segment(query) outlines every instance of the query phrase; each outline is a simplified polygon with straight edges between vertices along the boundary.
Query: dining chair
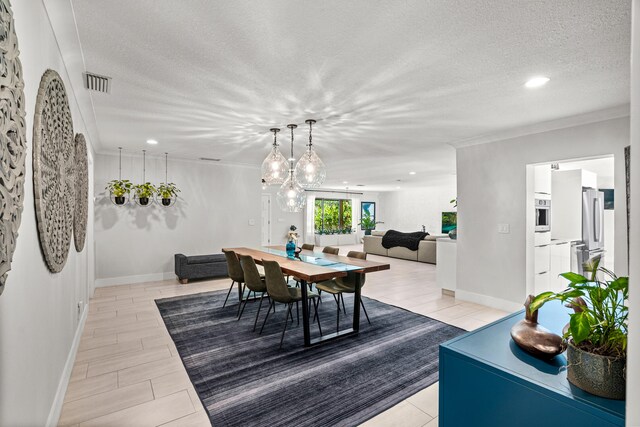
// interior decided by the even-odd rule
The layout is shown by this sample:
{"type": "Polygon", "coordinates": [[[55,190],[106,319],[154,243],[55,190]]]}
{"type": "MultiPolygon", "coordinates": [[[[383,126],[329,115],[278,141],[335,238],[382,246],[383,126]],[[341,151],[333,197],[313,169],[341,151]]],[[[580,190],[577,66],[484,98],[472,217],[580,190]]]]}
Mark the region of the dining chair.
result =
{"type": "MultiPolygon", "coordinates": [[[[292,310],[293,304],[302,301],[303,305],[307,302],[302,300],[302,296],[301,289],[297,288],[288,287],[278,262],[263,260],[262,263],[265,270],[265,280],[268,294],[271,302],[260,331],[261,334],[269,316],[272,307],[277,302],[288,305],[285,311],[285,319],[280,344],[281,349],[289,318],[293,321],[292,310]]],[[[312,300],[315,310],[315,316],[321,336],[322,331],[319,319],[317,301],[318,295],[313,292],[309,292],[307,297],[312,300]]]]}
{"type": "Polygon", "coordinates": [[[255,299],[257,296],[257,292],[261,294],[253,328],[253,331],[255,331],[264,296],[268,297],[265,277],[261,275],[252,256],[246,255],[240,255],[240,263],[244,274],[245,284],[249,290],[249,294],[243,303],[238,317],[238,321],[240,320],[252,291],[255,299]]]}
{"type": "Polygon", "coordinates": [[[339,248],[329,246],[325,246],[322,251],[323,253],[327,254],[338,255],[339,253],[339,248]]]}
{"type": "Polygon", "coordinates": [[[302,243],[301,249],[304,250],[314,251],[315,246],[313,245],[315,244],[310,244],[304,243],[303,245],[302,243]]]}
{"type": "MultiPolygon", "coordinates": [[[[366,276],[364,273],[348,272],[346,277],[339,277],[329,280],[321,282],[316,284],[316,288],[320,294],[321,290],[332,295],[337,305],[337,331],[339,331],[340,307],[342,300],[342,309],[346,316],[346,310],[343,295],[345,293],[355,293],[357,275],[360,275],[360,288],[364,286],[366,276]]],[[[347,255],[347,257],[366,260],[367,253],[363,252],[355,251],[350,251],[347,255]]],[[[362,307],[369,324],[371,323],[363,301],[360,298],[360,303],[362,307]]]]}
{"type": "Polygon", "coordinates": [[[243,269],[242,268],[237,254],[233,251],[226,251],[224,252],[227,264],[229,278],[231,278],[232,282],[224,302],[223,307],[225,307],[228,299],[232,290],[233,290],[234,284],[238,283],[241,288],[241,297],[244,293],[244,285],[245,281],[243,269]]]}

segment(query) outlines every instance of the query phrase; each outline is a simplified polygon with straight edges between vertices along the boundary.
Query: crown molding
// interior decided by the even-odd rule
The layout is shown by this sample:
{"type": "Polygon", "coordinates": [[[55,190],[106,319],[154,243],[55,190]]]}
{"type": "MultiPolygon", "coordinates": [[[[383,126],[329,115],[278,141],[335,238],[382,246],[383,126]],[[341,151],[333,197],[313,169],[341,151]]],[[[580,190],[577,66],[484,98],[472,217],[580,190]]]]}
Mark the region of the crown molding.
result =
{"type": "Polygon", "coordinates": [[[457,149],[477,145],[495,142],[530,135],[593,123],[630,116],[630,104],[624,104],[618,106],[577,115],[522,126],[501,131],[494,133],[470,138],[449,143],[452,146],[457,149]]]}

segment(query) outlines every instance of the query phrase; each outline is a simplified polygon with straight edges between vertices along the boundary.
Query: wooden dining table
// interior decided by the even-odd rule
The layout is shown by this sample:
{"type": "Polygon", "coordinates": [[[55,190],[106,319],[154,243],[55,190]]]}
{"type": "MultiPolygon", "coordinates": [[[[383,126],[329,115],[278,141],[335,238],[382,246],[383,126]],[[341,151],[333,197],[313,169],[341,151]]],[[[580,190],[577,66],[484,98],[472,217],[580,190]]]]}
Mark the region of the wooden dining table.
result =
{"type": "Polygon", "coordinates": [[[353,323],[351,328],[345,329],[328,335],[324,335],[312,340],[310,332],[309,309],[307,302],[309,283],[316,283],[334,278],[347,276],[349,272],[360,273],[370,273],[390,269],[390,264],[337,255],[328,254],[307,250],[303,250],[294,257],[287,256],[284,246],[268,246],[270,247],[254,248],[241,247],[233,248],[222,248],[223,252],[232,251],[239,255],[250,255],[257,264],[262,264],[262,260],[278,262],[283,273],[299,280],[303,301],[302,308],[303,316],[304,346],[307,347],[338,338],[351,335],[357,335],[360,327],[361,289],[362,274],[356,274],[356,283],[354,295],[353,323]]]}

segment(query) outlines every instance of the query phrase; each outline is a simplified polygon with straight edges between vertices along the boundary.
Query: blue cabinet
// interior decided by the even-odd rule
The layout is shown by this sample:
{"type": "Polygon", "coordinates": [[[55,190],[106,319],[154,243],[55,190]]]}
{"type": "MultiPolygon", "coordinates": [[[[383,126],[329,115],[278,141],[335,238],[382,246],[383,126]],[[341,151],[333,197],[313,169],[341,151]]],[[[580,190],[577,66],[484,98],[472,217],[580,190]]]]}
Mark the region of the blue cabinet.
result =
{"type": "MultiPolygon", "coordinates": [[[[523,351],[510,338],[510,328],[525,316],[523,310],[475,331],[466,334],[440,345],[439,420],[440,427],[485,427],[516,426],[520,427],[569,426],[592,427],[624,426],[625,402],[601,398],[587,393],[570,384],[566,378],[566,359],[564,353],[547,362],[537,359],[523,351]]],[[[559,334],[568,320],[568,309],[555,302],[544,305],[539,314],[539,322],[548,329],[559,334]]]]}

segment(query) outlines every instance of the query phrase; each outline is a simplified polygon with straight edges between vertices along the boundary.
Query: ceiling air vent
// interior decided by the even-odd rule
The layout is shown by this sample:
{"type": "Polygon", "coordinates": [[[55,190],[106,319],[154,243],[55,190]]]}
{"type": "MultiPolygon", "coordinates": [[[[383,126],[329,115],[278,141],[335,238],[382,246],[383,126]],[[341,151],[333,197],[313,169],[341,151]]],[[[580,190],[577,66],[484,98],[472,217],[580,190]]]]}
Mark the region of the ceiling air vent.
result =
{"type": "Polygon", "coordinates": [[[362,184],[358,184],[355,186],[359,187],[363,187],[366,185],[362,184]]]}
{"type": "Polygon", "coordinates": [[[218,158],[214,158],[200,157],[200,160],[204,161],[217,162],[221,161],[222,160],[218,158]]]}
{"type": "Polygon", "coordinates": [[[109,94],[111,87],[111,78],[109,77],[98,75],[93,73],[85,72],[83,74],[85,86],[86,89],[103,93],[109,94]]]}

